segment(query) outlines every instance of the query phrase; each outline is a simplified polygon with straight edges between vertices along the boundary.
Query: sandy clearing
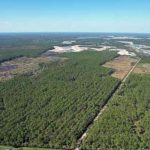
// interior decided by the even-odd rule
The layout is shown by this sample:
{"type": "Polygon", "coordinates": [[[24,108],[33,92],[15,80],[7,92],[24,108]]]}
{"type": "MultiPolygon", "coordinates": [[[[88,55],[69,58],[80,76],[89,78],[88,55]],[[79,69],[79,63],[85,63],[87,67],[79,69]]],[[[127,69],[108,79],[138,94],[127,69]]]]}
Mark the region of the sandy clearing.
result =
{"type": "Polygon", "coordinates": [[[150,64],[148,63],[142,63],[140,64],[135,68],[134,73],[139,74],[150,74],[150,64]]]}
{"type": "Polygon", "coordinates": [[[110,49],[110,51],[118,51],[118,54],[121,55],[132,56],[136,56],[136,54],[132,52],[130,52],[125,49],[110,49]]]}
{"type": "Polygon", "coordinates": [[[100,46],[100,48],[88,47],[86,47],[78,45],[73,45],[75,46],[65,46],[61,47],[59,46],[54,46],[54,49],[53,50],[49,50],[49,52],[61,53],[70,52],[79,52],[89,50],[99,51],[103,51],[112,48],[109,46],[100,46]]]}
{"type": "Polygon", "coordinates": [[[129,70],[131,70],[131,69],[133,66],[137,61],[137,59],[133,58],[132,58],[129,56],[120,56],[111,61],[104,64],[103,66],[106,67],[114,69],[114,74],[113,72],[112,76],[117,78],[119,79],[123,79],[125,77],[129,70]]]}
{"type": "Polygon", "coordinates": [[[58,46],[54,46],[54,49],[47,51],[50,52],[58,53],[73,52],[79,52],[88,50],[99,51],[103,51],[107,50],[114,51],[118,51],[119,56],[120,55],[135,56],[136,56],[136,54],[132,52],[129,52],[125,49],[118,49],[110,46],[100,45],[100,48],[90,47],[86,47],[78,45],[73,45],[75,46],[64,46],[62,47],[58,46]]]}
{"type": "Polygon", "coordinates": [[[58,53],[71,52],[78,52],[83,51],[89,49],[86,47],[81,47],[78,45],[74,45],[76,46],[66,46],[62,47],[58,46],[54,46],[54,49],[53,50],[49,50],[49,51],[58,53]]]}
{"type": "Polygon", "coordinates": [[[150,55],[150,46],[146,45],[135,44],[131,41],[117,41],[125,44],[126,44],[126,46],[133,48],[136,52],[150,55]]]}

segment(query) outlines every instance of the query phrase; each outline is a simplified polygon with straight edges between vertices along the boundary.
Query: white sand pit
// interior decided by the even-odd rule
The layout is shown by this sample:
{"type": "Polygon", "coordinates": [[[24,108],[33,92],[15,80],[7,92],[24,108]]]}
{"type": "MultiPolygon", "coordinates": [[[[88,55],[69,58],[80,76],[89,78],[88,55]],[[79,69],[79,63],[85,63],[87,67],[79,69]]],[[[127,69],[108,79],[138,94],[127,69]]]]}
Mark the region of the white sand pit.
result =
{"type": "Polygon", "coordinates": [[[88,47],[86,47],[78,45],[73,45],[75,46],[65,46],[61,47],[59,46],[54,46],[54,49],[48,51],[57,53],[72,52],[77,52],[89,50],[98,51],[103,51],[111,48],[113,47],[107,46],[100,46],[100,48],[88,47]]]}
{"type": "Polygon", "coordinates": [[[86,47],[81,47],[78,45],[74,45],[76,46],[63,46],[65,47],[54,46],[54,49],[49,51],[59,53],[70,52],[78,52],[86,50],[88,50],[88,48],[86,47]]]}
{"type": "Polygon", "coordinates": [[[132,52],[129,52],[125,49],[112,49],[109,51],[117,51],[119,55],[126,56],[136,56],[136,54],[132,52]]]}

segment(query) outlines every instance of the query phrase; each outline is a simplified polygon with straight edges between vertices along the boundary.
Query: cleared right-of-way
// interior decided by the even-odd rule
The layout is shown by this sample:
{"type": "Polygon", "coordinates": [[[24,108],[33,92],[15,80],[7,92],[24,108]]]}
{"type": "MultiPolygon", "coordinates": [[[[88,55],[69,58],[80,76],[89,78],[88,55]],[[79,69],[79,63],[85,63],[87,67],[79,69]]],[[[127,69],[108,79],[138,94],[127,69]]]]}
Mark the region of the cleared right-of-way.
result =
{"type": "Polygon", "coordinates": [[[93,124],[97,121],[106,109],[107,109],[108,103],[119,91],[122,87],[130,75],[134,70],[141,60],[141,58],[138,58],[137,61],[128,72],[122,80],[120,84],[121,85],[117,85],[119,86],[114,90],[114,92],[108,100],[103,107],[103,108],[100,109],[100,111],[94,119],[92,123],[87,127],[85,131],[79,139],[77,143],[77,148],[76,146],[75,150],[79,150],[82,148],[80,147],[83,140],[87,137],[88,131],[92,128],[93,124]]]}

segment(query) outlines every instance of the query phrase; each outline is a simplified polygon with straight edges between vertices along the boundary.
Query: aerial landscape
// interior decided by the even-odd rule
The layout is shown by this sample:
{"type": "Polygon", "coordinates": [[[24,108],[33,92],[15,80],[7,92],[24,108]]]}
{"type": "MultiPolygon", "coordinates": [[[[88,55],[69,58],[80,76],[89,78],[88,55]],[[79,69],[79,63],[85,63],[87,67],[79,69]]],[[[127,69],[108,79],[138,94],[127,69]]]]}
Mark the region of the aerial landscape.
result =
{"type": "Polygon", "coordinates": [[[40,1],[36,3],[32,1],[7,0],[0,3],[0,42],[0,150],[131,150],[150,150],[150,45],[150,23],[146,18],[150,10],[147,10],[146,0],[140,0],[135,4],[135,0],[131,4],[129,0],[116,3],[112,0],[108,0],[101,2],[97,0],[87,0],[87,3],[77,0],[77,2],[73,2],[66,0],[40,1]],[[126,17],[128,9],[128,23],[116,23],[126,17]],[[105,12],[106,18],[101,20],[94,19],[102,16],[105,12]],[[138,24],[137,19],[142,20],[143,18],[147,21],[138,24]],[[135,16],[135,13],[138,8],[140,17],[135,16]],[[40,23],[49,17],[53,17],[49,21],[40,23]],[[82,21],[88,12],[89,18],[82,21]],[[75,19],[69,24],[70,16],[75,19]],[[87,19],[92,18],[96,25],[87,19]],[[109,6],[110,10],[106,13],[105,9],[109,6]],[[111,25],[107,26],[106,17],[111,25]],[[122,9],[116,10],[119,5],[122,9]],[[112,12],[116,19],[110,15],[112,12]],[[87,20],[90,23],[86,26],[87,20]],[[89,8],[89,12],[84,10],[89,8]],[[104,21],[102,26],[100,21],[104,21]],[[135,21],[136,25],[132,26],[135,21]],[[131,19],[135,19],[132,23],[131,19]],[[28,8],[28,13],[25,9],[28,8]],[[36,23],[39,19],[39,24],[36,23]]]}

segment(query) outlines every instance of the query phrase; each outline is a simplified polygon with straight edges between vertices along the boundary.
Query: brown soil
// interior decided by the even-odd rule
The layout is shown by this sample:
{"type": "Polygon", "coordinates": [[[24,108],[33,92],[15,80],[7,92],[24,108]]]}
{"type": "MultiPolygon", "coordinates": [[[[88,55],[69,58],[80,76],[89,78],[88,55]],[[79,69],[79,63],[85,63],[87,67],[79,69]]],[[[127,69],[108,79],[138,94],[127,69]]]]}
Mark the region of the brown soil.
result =
{"type": "Polygon", "coordinates": [[[22,58],[13,59],[15,60],[7,61],[5,62],[0,65],[0,81],[7,80],[13,78],[15,75],[20,74],[24,74],[30,72],[34,72],[39,68],[39,64],[42,63],[47,63],[51,61],[48,57],[40,57],[34,58],[20,57],[22,58]]]}
{"type": "Polygon", "coordinates": [[[104,64],[103,66],[106,67],[114,69],[114,74],[113,72],[112,76],[117,78],[119,79],[123,79],[128,73],[130,71],[137,61],[137,59],[135,58],[133,58],[129,56],[120,56],[111,61],[104,64]]]}
{"type": "Polygon", "coordinates": [[[150,74],[150,63],[142,63],[140,64],[135,68],[134,73],[141,74],[150,74]]]}

